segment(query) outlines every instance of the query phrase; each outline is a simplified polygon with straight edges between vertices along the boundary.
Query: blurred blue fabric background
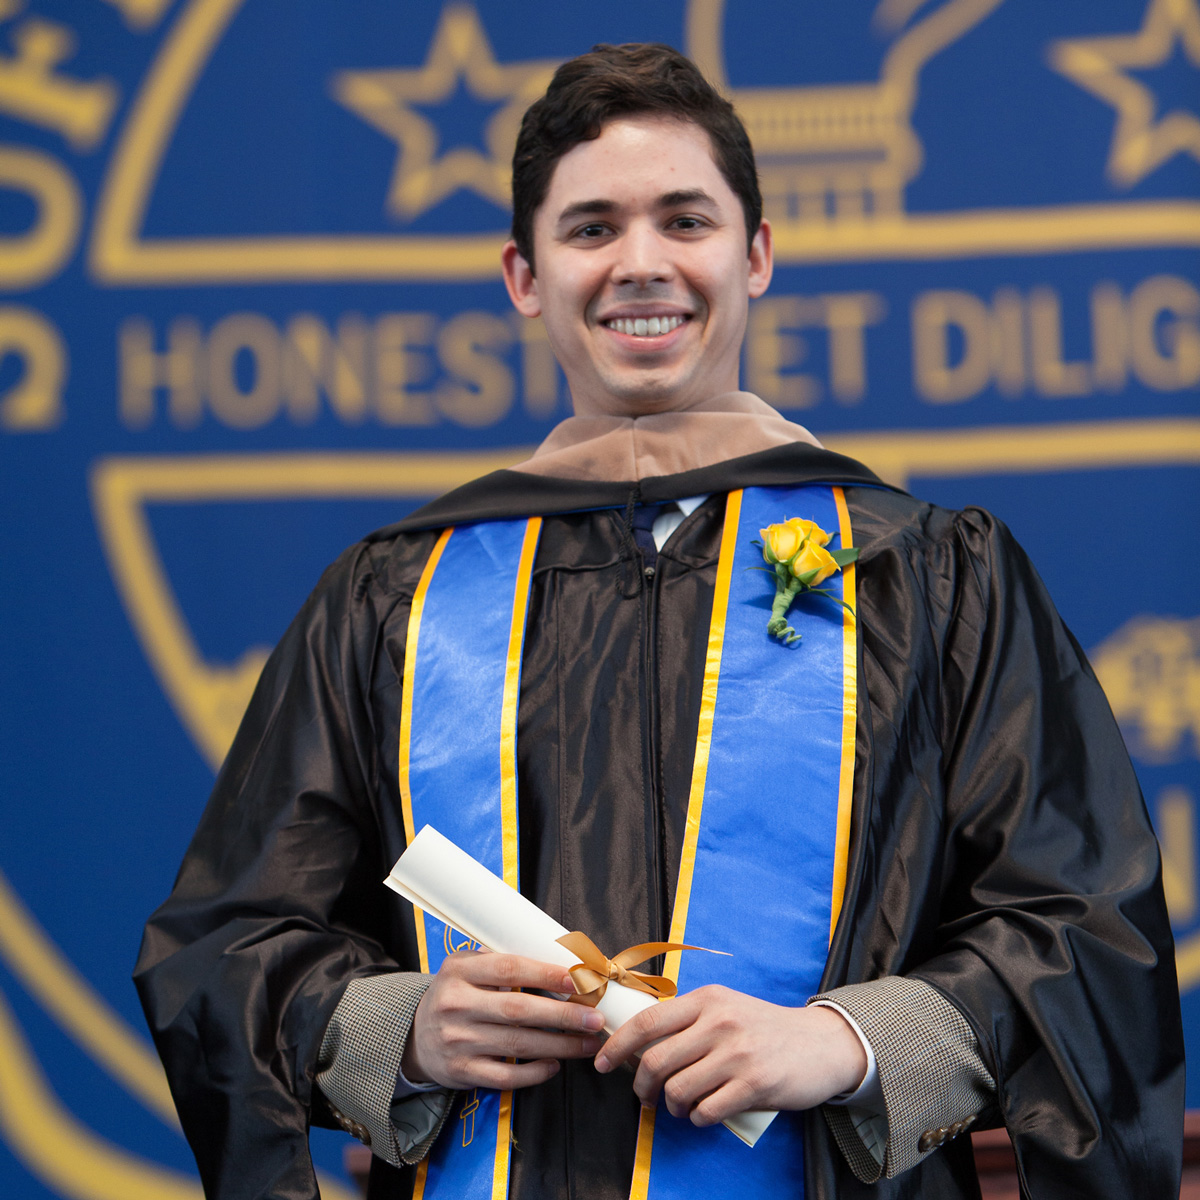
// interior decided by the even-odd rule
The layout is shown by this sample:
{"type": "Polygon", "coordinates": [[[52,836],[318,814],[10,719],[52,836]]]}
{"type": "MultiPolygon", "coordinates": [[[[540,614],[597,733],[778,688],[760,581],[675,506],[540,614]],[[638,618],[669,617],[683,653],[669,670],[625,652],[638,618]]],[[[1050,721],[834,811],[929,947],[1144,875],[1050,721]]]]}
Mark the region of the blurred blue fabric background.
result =
{"type": "MultiPolygon", "coordinates": [[[[752,308],[743,383],[828,441],[929,500],[989,507],[1016,530],[1100,674],[1131,748],[1162,843],[1190,1047],[1200,1049],[1200,923],[1195,806],[1200,787],[1200,0],[669,0],[572,7],[535,0],[29,0],[0,4],[0,632],[5,676],[0,724],[0,1193],[10,1200],[198,1200],[200,1190],[128,981],[144,918],[165,895],[264,657],[327,563],[349,542],[452,485],[525,455],[570,408],[542,332],[511,314],[497,268],[507,223],[508,160],[520,115],[559,62],[601,41],[665,41],[686,50],[733,96],[755,143],[779,260],[772,290],[752,308]]],[[[326,1196],[346,1200],[339,1134],[313,1134],[326,1196]]]]}

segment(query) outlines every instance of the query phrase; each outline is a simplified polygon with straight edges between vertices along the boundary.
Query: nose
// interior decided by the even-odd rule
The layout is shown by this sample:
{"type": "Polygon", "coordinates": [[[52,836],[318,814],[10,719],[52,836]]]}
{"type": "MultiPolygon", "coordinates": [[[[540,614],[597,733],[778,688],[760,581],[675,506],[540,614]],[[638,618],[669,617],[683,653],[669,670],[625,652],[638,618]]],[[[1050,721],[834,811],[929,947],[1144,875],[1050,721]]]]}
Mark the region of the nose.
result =
{"type": "Polygon", "coordinates": [[[630,224],[618,242],[618,253],[613,260],[613,283],[643,287],[670,279],[674,273],[674,265],[669,251],[671,243],[650,221],[635,221],[630,224]]]}

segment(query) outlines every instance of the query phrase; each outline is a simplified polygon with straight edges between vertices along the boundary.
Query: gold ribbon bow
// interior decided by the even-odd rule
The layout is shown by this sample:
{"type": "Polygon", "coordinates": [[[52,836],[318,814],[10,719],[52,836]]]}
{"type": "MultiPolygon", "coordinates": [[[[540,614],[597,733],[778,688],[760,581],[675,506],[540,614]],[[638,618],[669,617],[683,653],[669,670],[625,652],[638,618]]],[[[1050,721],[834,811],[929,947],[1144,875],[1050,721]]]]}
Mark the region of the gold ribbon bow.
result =
{"type": "Polygon", "coordinates": [[[648,942],[629,947],[609,960],[584,933],[575,931],[558,938],[558,942],[582,960],[569,969],[578,994],[568,999],[594,1008],[602,998],[610,981],[665,1000],[677,994],[676,984],[665,977],[633,970],[629,968],[660,954],[678,950],[703,950],[710,953],[725,953],[683,943],[665,942],[648,942]]]}

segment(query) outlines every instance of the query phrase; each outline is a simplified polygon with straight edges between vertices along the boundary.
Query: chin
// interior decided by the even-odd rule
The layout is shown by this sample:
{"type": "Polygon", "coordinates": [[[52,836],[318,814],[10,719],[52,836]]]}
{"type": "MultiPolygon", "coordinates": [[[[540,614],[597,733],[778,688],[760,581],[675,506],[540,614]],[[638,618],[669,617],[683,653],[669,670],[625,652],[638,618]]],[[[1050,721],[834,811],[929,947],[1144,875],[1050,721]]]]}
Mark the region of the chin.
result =
{"type": "Polygon", "coordinates": [[[615,382],[606,390],[604,410],[614,415],[629,417],[659,414],[689,408],[701,398],[695,394],[694,388],[664,381],[643,381],[636,386],[622,385],[615,382]]]}

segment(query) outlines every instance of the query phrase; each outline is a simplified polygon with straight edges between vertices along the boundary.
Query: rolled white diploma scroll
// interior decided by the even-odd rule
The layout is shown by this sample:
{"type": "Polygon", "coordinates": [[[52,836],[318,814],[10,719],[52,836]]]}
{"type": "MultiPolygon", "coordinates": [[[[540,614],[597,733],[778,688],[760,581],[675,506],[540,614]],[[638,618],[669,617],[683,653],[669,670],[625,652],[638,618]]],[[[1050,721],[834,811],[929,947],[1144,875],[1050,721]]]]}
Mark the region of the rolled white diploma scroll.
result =
{"type": "MultiPolygon", "coordinates": [[[[513,954],[569,968],[581,962],[578,957],[555,940],[569,931],[428,824],[422,828],[391,870],[385,884],[425,912],[493,952],[513,954]]],[[[626,1021],[658,1001],[651,995],[610,982],[596,1009],[605,1017],[605,1030],[611,1034],[626,1021]]],[[[749,1110],[730,1118],[723,1123],[748,1146],[753,1146],[777,1114],[771,1110],[749,1110]]]]}

